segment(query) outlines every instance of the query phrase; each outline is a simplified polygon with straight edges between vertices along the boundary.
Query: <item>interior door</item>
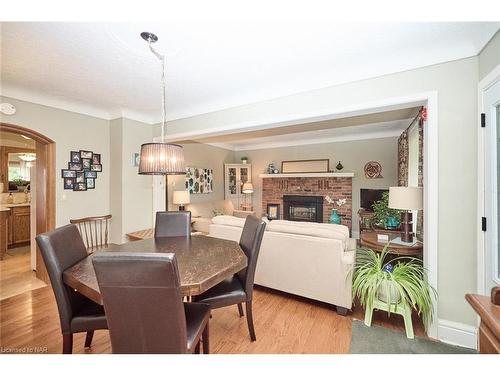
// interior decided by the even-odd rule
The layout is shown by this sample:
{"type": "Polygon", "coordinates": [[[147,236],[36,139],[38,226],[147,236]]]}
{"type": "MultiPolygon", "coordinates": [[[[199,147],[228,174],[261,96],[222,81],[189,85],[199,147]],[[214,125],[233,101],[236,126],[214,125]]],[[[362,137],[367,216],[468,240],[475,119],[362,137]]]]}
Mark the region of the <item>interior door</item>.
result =
{"type": "Polygon", "coordinates": [[[498,186],[500,182],[500,80],[484,91],[483,110],[485,117],[484,140],[485,181],[484,182],[484,209],[486,221],[484,269],[486,293],[490,291],[493,286],[500,285],[500,251],[498,235],[500,222],[499,217],[500,210],[499,205],[500,203],[498,186]]]}

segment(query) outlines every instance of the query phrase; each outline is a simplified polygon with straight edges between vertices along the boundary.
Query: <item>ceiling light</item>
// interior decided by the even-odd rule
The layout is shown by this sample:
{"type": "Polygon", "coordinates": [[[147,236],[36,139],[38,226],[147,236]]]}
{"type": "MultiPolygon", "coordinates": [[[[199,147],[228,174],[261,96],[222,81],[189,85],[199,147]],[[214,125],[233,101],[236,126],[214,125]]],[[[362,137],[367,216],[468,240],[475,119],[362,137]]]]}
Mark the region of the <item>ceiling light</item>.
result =
{"type": "Polygon", "coordinates": [[[36,154],[32,153],[25,153],[27,154],[23,154],[19,155],[19,158],[24,161],[27,162],[31,162],[35,160],[36,160],[36,154]]]}
{"type": "Polygon", "coordinates": [[[141,36],[148,44],[150,50],[160,61],[162,65],[162,113],[161,136],[161,142],[153,143],[146,143],[141,145],[141,149],[138,174],[153,175],[185,174],[183,147],[179,145],[170,143],[164,143],[166,120],[166,95],[165,72],[165,57],[159,53],[152,47],[152,43],[157,42],[158,38],[156,35],[148,32],[142,32],[141,36]]]}

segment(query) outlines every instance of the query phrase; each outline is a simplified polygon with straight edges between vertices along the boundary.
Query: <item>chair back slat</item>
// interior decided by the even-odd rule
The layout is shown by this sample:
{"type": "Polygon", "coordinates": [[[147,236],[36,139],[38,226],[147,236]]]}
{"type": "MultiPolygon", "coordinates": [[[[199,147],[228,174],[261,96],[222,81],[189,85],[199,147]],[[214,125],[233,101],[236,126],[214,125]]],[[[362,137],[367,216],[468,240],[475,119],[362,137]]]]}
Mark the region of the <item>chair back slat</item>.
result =
{"type": "Polygon", "coordinates": [[[108,223],[112,216],[113,215],[105,215],[103,216],[88,217],[77,219],[71,219],[70,222],[72,224],[77,224],[78,228],[88,250],[88,251],[92,252],[100,248],[107,247],[109,242],[108,239],[109,232],[108,229],[109,228],[108,223]],[[104,226],[105,230],[102,230],[104,226]]]}

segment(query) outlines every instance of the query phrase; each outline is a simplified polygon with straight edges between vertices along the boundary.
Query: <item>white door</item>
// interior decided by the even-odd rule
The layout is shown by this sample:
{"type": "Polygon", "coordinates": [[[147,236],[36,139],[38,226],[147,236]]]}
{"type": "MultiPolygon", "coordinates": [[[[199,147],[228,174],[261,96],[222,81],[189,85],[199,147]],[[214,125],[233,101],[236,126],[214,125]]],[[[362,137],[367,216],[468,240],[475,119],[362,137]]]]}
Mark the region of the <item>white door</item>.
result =
{"type": "Polygon", "coordinates": [[[483,102],[483,112],[485,116],[484,141],[484,174],[485,178],[484,183],[484,215],[486,219],[484,269],[485,281],[484,279],[485,293],[489,293],[492,287],[500,284],[500,256],[499,237],[498,239],[500,221],[499,216],[500,211],[499,207],[500,201],[499,197],[500,169],[500,81],[497,82],[484,91],[483,102]]]}

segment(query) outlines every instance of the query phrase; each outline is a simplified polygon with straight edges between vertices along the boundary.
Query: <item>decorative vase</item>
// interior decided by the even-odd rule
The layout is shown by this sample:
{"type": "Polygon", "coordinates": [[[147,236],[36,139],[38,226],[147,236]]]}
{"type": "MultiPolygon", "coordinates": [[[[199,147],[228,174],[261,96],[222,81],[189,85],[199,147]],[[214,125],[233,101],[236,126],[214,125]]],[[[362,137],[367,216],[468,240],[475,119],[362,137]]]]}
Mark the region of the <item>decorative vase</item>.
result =
{"type": "Polygon", "coordinates": [[[386,221],[385,224],[386,229],[397,229],[399,225],[399,221],[395,217],[389,216],[386,221]]]}
{"type": "Polygon", "coordinates": [[[336,209],[333,209],[329,219],[329,222],[332,224],[341,224],[341,218],[338,214],[336,209]]]}
{"type": "Polygon", "coordinates": [[[242,163],[245,164],[247,164],[247,159],[242,159],[242,163]]]}

